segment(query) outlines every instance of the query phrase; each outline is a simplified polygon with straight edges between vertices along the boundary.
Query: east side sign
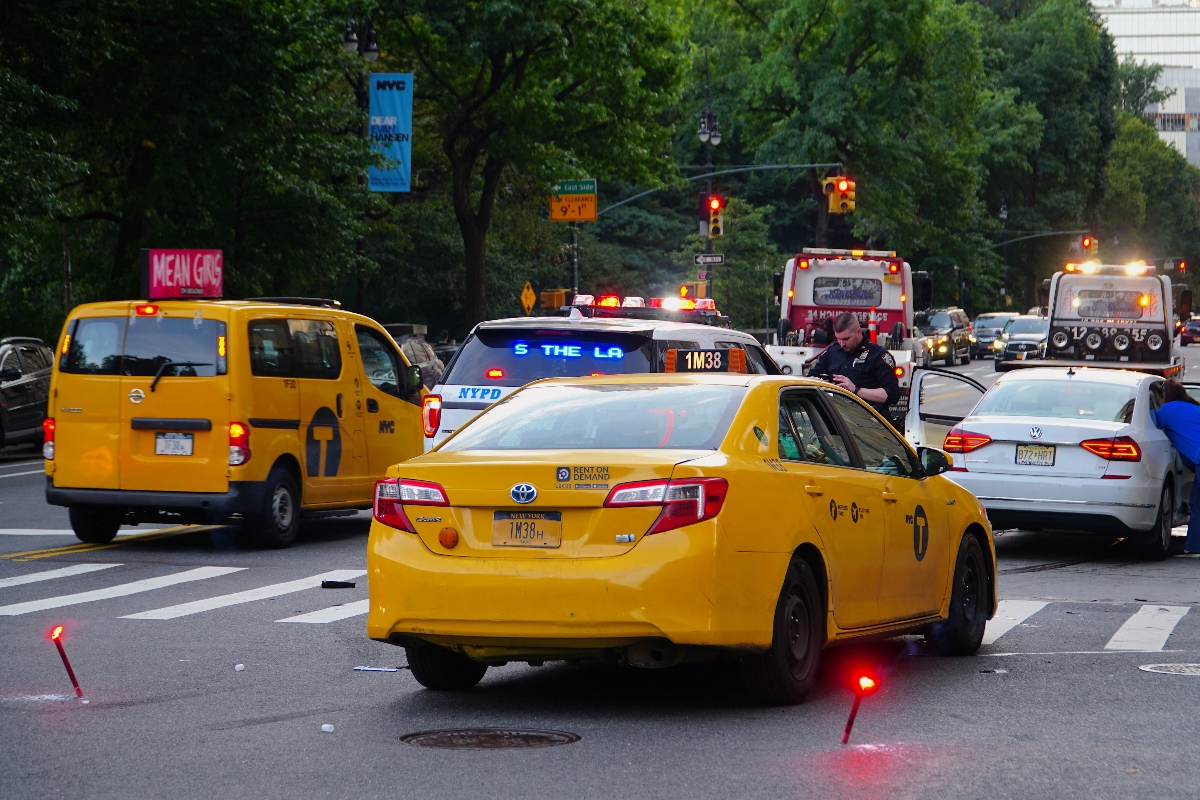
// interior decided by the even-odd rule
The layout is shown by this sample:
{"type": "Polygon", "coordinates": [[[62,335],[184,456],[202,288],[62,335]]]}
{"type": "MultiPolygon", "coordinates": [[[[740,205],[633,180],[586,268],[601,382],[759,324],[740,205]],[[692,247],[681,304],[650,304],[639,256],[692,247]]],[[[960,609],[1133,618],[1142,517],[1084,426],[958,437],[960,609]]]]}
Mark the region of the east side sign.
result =
{"type": "Polygon", "coordinates": [[[223,255],[221,250],[167,249],[141,249],[141,296],[146,299],[220,299],[223,295],[223,255]]]}

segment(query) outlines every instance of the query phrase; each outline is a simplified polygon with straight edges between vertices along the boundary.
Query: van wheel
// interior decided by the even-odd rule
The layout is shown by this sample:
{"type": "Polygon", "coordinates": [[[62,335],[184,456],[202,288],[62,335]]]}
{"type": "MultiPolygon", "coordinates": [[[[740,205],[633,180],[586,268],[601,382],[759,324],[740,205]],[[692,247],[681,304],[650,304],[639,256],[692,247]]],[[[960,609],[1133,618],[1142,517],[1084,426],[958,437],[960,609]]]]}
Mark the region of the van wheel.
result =
{"type": "Polygon", "coordinates": [[[269,474],[263,508],[255,521],[255,533],[259,542],[265,547],[278,549],[291,546],[298,537],[300,517],[299,490],[291,473],[282,467],[274,467],[269,474]]]}
{"type": "Polygon", "coordinates": [[[472,688],[482,679],[488,668],[487,664],[475,661],[452,651],[435,645],[418,647],[405,647],[409,667],[415,679],[423,686],[432,690],[460,691],[472,688]]]}
{"type": "Polygon", "coordinates": [[[949,613],[945,620],[933,624],[925,631],[925,639],[936,652],[947,655],[969,655],[977,652],[982,642],[988,615],[989,577],[982,549],[977,538],[969,533],[964,535],[960,544],[953,579],[949,613]]]}
{"type": "Polygon", "coordinates": [[[1158,512],[1154,527],[1147,533],[1151,537],[1140,548],[1145,557],[1152,560],[1159,560],[1166,559],[1170,554],[1170,549],[1173,523],[1174,497],[1173,489],[1170,482],[1166,482],[1163,487],[1158,512]]]}
{"type": "Polygon", "coordinates": [[[758,701],[773,705],[793,705],[802,701],[814,684],[824,643],[824,612],[816,579],[809,565],[802,559],[794,558],[787,571],[774,616],[772,643],[771,649],[765,655],[744,657],[741,663],[742,678],[745,688],[758,701]]]}
{"type": "Polygon", "coordinates": [[[114,539],[120,527],[124,509],[106,506],[70,506],[69,511],[69,520],[74,533],[81,541],[96,544],[102,544],[110,542],[114,539]]]}

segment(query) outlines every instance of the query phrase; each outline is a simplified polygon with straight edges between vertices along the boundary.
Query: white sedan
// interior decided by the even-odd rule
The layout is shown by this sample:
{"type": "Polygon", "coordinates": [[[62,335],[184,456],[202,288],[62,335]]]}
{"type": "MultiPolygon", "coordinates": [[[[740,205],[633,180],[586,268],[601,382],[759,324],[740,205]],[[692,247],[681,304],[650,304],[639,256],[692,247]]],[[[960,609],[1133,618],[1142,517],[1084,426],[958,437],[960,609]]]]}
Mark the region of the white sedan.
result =
{"type": "Polygon", "coordinates": [[[1028,368],[1004,375],[988,391],[970,379],[949,373],[919,371],[914,377],[905,433],[911,443],[937,446],[954,455],[954,466],[947,476],[973,493],[985,506],[994,528],[1074,530],[1123,536],[1143,544],[1151,557],[1166,557],[1173,525],[1186,523],[1186,504],[1193,478],[1162,431],[1158,429],[1150,414],[1161,402],[1162,377],[1130,371],[1099,368],[1028,368]]]}

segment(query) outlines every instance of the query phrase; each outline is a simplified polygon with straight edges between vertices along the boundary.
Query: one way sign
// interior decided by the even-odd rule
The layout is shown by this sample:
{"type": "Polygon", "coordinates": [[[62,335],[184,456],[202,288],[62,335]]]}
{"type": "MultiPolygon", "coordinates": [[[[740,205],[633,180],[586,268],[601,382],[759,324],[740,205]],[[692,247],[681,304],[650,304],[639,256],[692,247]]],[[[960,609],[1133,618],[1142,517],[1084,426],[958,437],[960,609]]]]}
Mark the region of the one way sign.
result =
{"type": "Polygon", "coordinates": [[[694,254],[694,265],[698,266],[703,265],[724,265],[724,254],[694,254]]]}

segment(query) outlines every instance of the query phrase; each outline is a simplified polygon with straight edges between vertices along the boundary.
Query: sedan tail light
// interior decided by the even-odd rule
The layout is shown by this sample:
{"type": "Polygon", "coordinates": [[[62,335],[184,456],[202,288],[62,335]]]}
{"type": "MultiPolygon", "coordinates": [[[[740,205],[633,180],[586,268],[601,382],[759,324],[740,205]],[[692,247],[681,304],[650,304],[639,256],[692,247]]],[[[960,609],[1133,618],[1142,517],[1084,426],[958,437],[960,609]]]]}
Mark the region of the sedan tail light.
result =
{"type": "Polygon", "coordinates": [[[424,397],[422,403],[422,421],[425,437],[429,438],[433,438],[436,434],[440,426],[442,407],[442,399],[439,395],[429,394],[424,397]]]}
{"type": "Polygon", "coordinates": [[[443,488],[438,483],[394,478],[386,478],[376,482],[373,509],[374,519],[390,527],[412,533],[416,533],[415,529],[404,511],[404,505],[449,506],[448,498],[443,488]]]}
{"type": "Polygon", "coordinates": [[[1136,441],[1129,437],[1124,436],[1120,437],[1092,439],[1083,441],[1079,445],[1086,450],[1108,461],[1116,461],[1139,462],[1141,458],[1140,448],[1136,441]]]}
{"type": "Polygon", "coordinates": [[[721,511],[728,489],[728,482],[722,478],[690,478],[692,479],[643,481],[621,484],[613,488],[604,503],[605,507],[662,506],[662,511],[645,535],[663,532],[690,525],[713,518],[721,511]]]}
{"type": "Polygon", "coordinates": [[[992,441],[991,437],[984,434],[975,433],[964,430],[956,426],[945,437],[942,450],[953,453],[965,453],[973,451],[988,444],[992,441]]]}
{"type": "Polygon", "coordinates": [[[43,457],[47,460],[54,460],[55,438],[55,432],[56,424],[54,418],[47,417],[43,419],[42,424],[44,434],[43,457]]]}

